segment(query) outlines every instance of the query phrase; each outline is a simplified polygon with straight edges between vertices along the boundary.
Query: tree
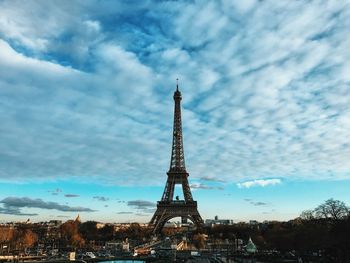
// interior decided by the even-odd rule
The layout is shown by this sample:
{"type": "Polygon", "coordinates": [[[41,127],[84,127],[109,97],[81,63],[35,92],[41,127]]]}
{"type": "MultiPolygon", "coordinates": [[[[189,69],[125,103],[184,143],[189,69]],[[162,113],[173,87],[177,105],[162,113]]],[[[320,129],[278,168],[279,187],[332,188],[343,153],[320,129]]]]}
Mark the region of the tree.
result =
{"type": "Polygon", "coordinates": [[[62,235],[66,240],[71,245],[76,248],[77,247],[82,247],[85,243],[84,239],[81,236],[79,232],[79,230],[80,222],[70,220],[61,225],[61,231],[62,235]]]}
{"type": "Polygon", "coordinates": [[[198,233],[193,236],[193,242],[196,248],[199,249],[204,249],[205,247],[205,243],[207,239],[208,236],[207,235],[198,233]]]}
{"type": "Polygon", "coordinates": [[[99,240],[101,240],[108,241],[113,239],[114,235],[114,226],[110,224],[107,224],[103,227],[99,229],[98,230],[99,236],[99,240]]]}
{"type": "Polygon", "coordinates": [[[13,239],[14,235],[14,229],[9,227],[1,226],[0,229],[0,243],[7,242],[11,241],[13,239]]]}
{"type": "Polygon", "coordinates": [[[307,220],[307,221],[311,220],[315,218],[315,211],[313,210],[305,210],[301,213],[300,218],[303,220],[307,220]]]}
{"type": "Polygon", "coordinates": [[[94,241],[100,240],[99,239],[99,235],[97,227],[97,222],[95,221],[86,221],[88,222],[81,223],[79,227],[79,232],[82,234],[83,238],[89,241],[95,240],[94,241]]]}
{"type": "Polygon", "coordinates": [[[322,218],[337,220],[342,219],[348,216],[349,212],[349,209],[344,202],[343,202],[332,198],[327,200],[322,204],[320,205],[314,210],[317,217],[322,218]]]}
{"type": "Polygon", "coordinates": [[[71,237],[70,241],[73,247],[83,247],[85,245],[85,241],[81,236],[79,233],[74,233],[71,237]]]}
{"type": "Polygon", "coordinates": [[[24,247],[32,247],[38,240],[38,236],[32,230],[28,229],[27,228],[24,232],[22,237],[21,238],[21,242],[22,242],[24,247]]]}

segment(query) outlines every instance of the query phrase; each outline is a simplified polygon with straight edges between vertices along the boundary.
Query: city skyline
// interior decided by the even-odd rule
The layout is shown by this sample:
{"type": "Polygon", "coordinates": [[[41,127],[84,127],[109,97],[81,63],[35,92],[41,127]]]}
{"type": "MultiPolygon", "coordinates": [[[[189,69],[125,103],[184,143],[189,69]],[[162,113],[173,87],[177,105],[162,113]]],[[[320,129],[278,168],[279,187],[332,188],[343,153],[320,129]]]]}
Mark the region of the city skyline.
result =
{"type": "Polygon", "coordinates": [[[1,1],[0,9],[0,221],[70,219],[80,214],[83,220],[95,220],[105,222],[148,222],[163,191],[170,160],[173,118],[173,95],[177,77],[182,94],[182,115],[185,157],[191,189],[203,219],[218,217],[240,221],[286,220],[296,218],[304,209],[312,209],[330,197],[349,203],[350,147],[348,137],[350,125],[350,103],[348,34],[350,19],[349,3],[338,1],[289,2],[257,1],[152,1],[124,3],[120,1],[1,1]]]}

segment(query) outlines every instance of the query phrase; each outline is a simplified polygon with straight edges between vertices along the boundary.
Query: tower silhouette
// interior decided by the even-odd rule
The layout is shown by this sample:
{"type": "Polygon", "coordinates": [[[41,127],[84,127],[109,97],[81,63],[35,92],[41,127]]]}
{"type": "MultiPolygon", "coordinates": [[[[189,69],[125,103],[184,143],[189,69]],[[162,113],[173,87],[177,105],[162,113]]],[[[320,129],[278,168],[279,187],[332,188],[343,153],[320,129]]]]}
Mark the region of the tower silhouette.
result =
{"type": "Polygon", "coordinates": [[[157,201],[157,209],[150,222],[150,225],[153,225],[153,233],[159,233],[167,221],[175,217],[180,217],[185,221],[185,219],[189,219],[198,227],[202,227],[203,221],[197,209],[197,202],[193,200],[191,191],[188,180],[189,173],[186,171],[183,144],[181,113],[181,103],[182,97],[177,83],[173,98],[175,103],[174,113],[173,136],[172,148],[171,155],[170,168],[167,174],[167,180],[161,201],[157,201]],[[174,201],[174,193],[176,184],[182,185],[184,200],[181,200],[177,195],[174,201]]]}

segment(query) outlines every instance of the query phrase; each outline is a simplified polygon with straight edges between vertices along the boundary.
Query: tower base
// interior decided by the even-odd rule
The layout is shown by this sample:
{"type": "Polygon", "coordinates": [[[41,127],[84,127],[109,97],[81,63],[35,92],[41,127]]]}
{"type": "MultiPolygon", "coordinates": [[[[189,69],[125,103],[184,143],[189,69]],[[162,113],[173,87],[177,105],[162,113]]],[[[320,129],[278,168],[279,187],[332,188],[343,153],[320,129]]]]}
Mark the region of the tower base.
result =
{"type": "Polygon", "coordinates": [[[197,208],[197,201],[184,202],[186,201],[173,201],[169,202],[165,201],[161,201],[157,203],[157,209],[150,222],[150,225],[154,225],[153,232],[155,234],[159,234],[167,221],[171,219],[176,217],[187,218],[193,222],[197,227],[197,228],[201,228],[203,225],[203,220],[200,215],[197,208]]]}

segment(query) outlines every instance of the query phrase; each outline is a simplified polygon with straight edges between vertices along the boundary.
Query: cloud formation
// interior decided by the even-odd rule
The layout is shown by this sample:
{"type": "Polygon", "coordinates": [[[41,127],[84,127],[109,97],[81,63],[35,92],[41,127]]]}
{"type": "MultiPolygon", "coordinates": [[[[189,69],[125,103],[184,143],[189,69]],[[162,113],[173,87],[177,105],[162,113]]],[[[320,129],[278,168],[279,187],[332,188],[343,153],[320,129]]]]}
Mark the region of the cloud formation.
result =
{"type": "Polygon", "coordinates": [[[127,204],[130,207],[135,209],[139,211],[138,213],[135,213],[135,215],[139,215],[150,214],[154,213],[156,208],[156,203],[150,201],[142,200],[131,200],[133,201],[128,201],[127,204]]]}
{"type": "Polygon", "coordinates": [[[259,186],[261,187],[265,187],[271,185],[277,185],[282,183],[281,179],[258,179],[260,180],[255,180],[243,182],[241,183],[237,183],[237,186],[240,188],[247,188],[259,186]]]}
{"type": "Polygon", "coordinates": [[[213,182],[217,182],[223,183],[227,182],[219,178],[216,178],[204,176],[205,177],[200,177],[199,179],[203,181],[213,182]]]}
{"type": "MultiPolygon", "coordinates": [[[[163,185],[162,172],[168,167],[172,127],[172,94],[176,77],[180,78],[180,87],[183,92],[183,121],[186,163],[192,178],[235,182],[288,178],[300,180],[348,179],[350,170],[348,132],[350,128],[350,56],[348,35],[350,26],[349,3],[345,1],[228,1],[149,1],[140,2],[50,1],[40,4],[35,1],[0,1],[0,69],[0,90],[0,146],[0,180],[44,180],[51,178],[81,178],[98,182],[125,185],[163,185]]],[[[249,183],[238,183],[243,187],[249,183]]]]}
{"type": "Polygon", "coordinates": [[[133,214],[133,212],[125,211],[119,211],[121,212],[117,212],[117,214],[133,214]]]}
{"type": "Polygon", "coordinates": [[[105,202],[109,200],[109,198],[102,196],[94,196],[93,199],[103,202],[105,202]]]}
{"type": "Polygon", "coordinates": [[[51,195],[59,195],[62,191],[62,189],[58,188],[57,188],[53,190],[48,190],[49,193],[51,193],[51,195]]]}
{"type": "Polygon", "coordinates": [[[156,206],[157,205],[153,202],[148,201],[144,200],[132,200],[134,201],[129,201],[128,200],[127,205],[135,208],[138,209],[151,208],[156,206]]]}
{"type": "Polygon", "coordinates": [[[190,188],[193,189],[210,190],[224,190],[224,188],[220,186],[211,186],[200,183],[194,183],[190,185],[190,188]]]}
{"type": "Polygon", "coordinates": [[[271,204],[265,202],[259,201],[255,201],[251,199],[246,199],[248,198],[244,199],[244,201],[248,202],[254,206],[267,206],[271,204]]]}
{"type": "Polygon", "coordinates": [[[96,211],[89,208],[83,207],[73,207],[66,205],[62,205],[55,202],[47,202],[40,199],[33,199],[26,197],[7,197],[0,201],[3,206],[0,211],[2,213],[17,215],[36,215],[34,214],[25,214],[21,212],[21,208],[32,208],[49,209],[49,210],[53,209],[64,212],[92,212],[96,211]]]}
{"type": "Polygon", "coordinates": [[[23,212],[19,209],[21,208],[14,207],[10,207],[6,206],[4,207],[0,207],[0,214],[4,214],[20,216],[36,216],[39,214],[35,213],[29,213],[23,212]]]}
{"type": "Polygon", "coordinates": [[[73,194],[65,194],[64,196],[68,198],[71,198],[78,197],[81,195],[73,194]]]}

